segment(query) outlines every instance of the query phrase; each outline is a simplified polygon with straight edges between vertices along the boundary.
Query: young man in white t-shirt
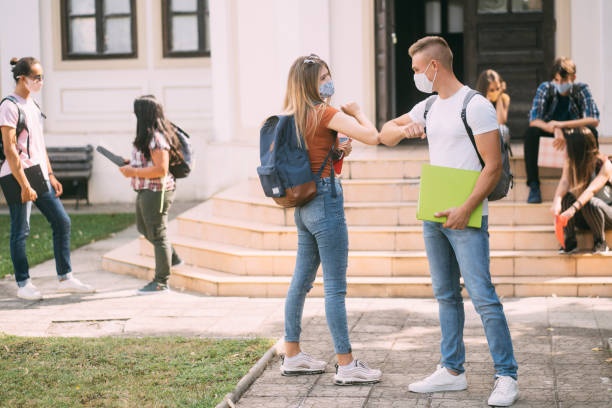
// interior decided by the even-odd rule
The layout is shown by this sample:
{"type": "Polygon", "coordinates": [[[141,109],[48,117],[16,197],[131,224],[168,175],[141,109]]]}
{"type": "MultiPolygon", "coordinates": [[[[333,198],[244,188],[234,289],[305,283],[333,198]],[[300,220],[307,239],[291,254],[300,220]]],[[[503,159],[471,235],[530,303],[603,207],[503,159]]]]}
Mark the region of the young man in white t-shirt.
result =
{"type": "Polygon", "coordinates": [[[53,174],[46,150],[41,120],[41,113],[30,94],[41,91],[43,83],[43,71],[40,62],[31,57],[11,60],[12,70],[16,85],[12,97],[14,101],[6,100],[0,104],[0,130],[6,159],[0,168],[0,177],[6,176],[14,178],[21,188],[21,202],[8,203],[11,223],[10,242],[10,252],[18,288],[16,296],[28,300],[42,300],[42,294],[30,280],[28,260],[26,254],[26,240],[30,231],[29,221],[33,202],[49,222],[53,231],[53,244],[57,275],[59,282],[58,290],[62,292],[77,293],[90,293],[95,291],[92,287],[81,282],[72,275],[70,259],[70,234],[71,222],[59,198],[62,193],[62,185],[53,174]],[[49,191],[37,193],[26,176],[24,170],[40,164],[42,175],[49,191]],[[21,113],[25,116],[26,128],[15,134],[21,113]]]}
{"type": "Polygon", "coordinates": [[[435,214],[447,218],[445,223],[425,221],[423,227],[424,238],[434,293],[439,305],[439,315],[442,335],[441,344],[441,359],[437,370],[427,378],[409,385],[409,391],[422,393],[463,390],[467,388],[464,365],[465,349],[463,340],[464,310],[460,281],[462,277],[475,308],[481,317],[496,371],[496,381],[488,403],[497,406],[510,406],[518,399],[517,364],[514,356],[512,342],[504,311],[491,280],[489,264],[488,212],[487,197],[496,185],[502,170],[497,118],[492,105],[481,95],[474,96],[466,108],[467,121],[473,132],[476,145],[484,163],[483,168],[462,122],[461,113],[464,99],[469,89],[456,78],[452,69],[452,52],[445,40],[440,37],[424,37],[410,47],[415,84],[422,93],[439,93],[427,114],[426,136],[424,115],[426,100],[419,103],[409,112],[384,124],[380,135],[382,143],[393,146],[405,138],[428,138],[430,164],[454,168],[481,171],[473,191],[462,205],[435,214]],[[483,202],[482,228],[467,227],[469,216],[483,202]]]}

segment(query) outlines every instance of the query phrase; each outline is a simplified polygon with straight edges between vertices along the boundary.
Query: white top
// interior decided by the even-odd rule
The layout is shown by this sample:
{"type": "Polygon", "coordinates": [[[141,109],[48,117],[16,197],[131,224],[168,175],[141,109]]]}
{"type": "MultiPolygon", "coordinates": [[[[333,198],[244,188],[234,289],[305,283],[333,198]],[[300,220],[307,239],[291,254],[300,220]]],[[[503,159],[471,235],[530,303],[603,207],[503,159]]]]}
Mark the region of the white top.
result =
{"type": "MultiPolygon", "coordinates": [[[[470,89],[467,85],[463,87],[453,95],[445,99],[438,97],[432,105],[427,115],[427,124],[424,120],[424,112],[427,99],[423,100],[413,107],[409,114],[412,121],[425,125],[429,148],[430,164],[435,165],[470,170],[480,171],[482,168],[474,147],[465,129],[461,116],[464,99],[470,89]]],[[[466,111],[467,121],[475,136],[498,129],[497,115],[493,106],[483,95],[475,95],[468,104],[466,111]]],[[[483,205],[483,215],[488,215],[488,200],[485,198],[483,205]]]]}
{"type": "MultiPolygon", "coordinates": [[[[40,164],[43,175],[48,180],[48,173],[46,157],[46,148],[43,133],[43,129],[41,112],[34,102],[31,97],[25,99],[15,94],[12,94],[16,99],[22,110],[25,115],[27,127],[29,131],[29,150],[30,156],[28,156],[28,149],[27,144],[28,132],[24,129],[17,137],[17,149],[21,152],[20,157],[23,167],[26,168],[36,164],[40,164]]],[[[0,126],[4,126],[16,128],[18,117],[18,110],[14,103],[7,100],[0,105],[0,126]]],[[[8,161],[6,159],[0,169],[0,177],[4,176],[11,173],[8,161]]]]}

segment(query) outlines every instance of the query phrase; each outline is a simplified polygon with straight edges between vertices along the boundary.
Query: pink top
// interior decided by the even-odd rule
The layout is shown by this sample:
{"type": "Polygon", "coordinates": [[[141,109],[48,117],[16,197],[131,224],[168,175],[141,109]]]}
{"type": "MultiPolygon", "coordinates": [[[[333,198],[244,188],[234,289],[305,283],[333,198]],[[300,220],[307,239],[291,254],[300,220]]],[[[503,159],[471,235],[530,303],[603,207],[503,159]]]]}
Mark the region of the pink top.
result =
{"type": "MultiPolygon", "coordinates": [[[[17,137],[17,149],[20,153],[21,162],[23,167],[26,168],[36,164],[40,164],[44,176],[48,181],[48,172],[46,156],[46,148],[43,134],[42,117],[40,110],[31,97],[25,99],[13,93],[13,94],[25,115],[27,128],[29,131],[29,157],[28,154],[28,131],[24,129],[17,137]]],[[[18,118],[18,108],[13,102],[6,100],[0,106],[0,126],[6,126],[16,129],[18,118]]],[[[4,176],[11,173],[8,161],[5,160],[0,169],[0,177],[4,176]]]]}

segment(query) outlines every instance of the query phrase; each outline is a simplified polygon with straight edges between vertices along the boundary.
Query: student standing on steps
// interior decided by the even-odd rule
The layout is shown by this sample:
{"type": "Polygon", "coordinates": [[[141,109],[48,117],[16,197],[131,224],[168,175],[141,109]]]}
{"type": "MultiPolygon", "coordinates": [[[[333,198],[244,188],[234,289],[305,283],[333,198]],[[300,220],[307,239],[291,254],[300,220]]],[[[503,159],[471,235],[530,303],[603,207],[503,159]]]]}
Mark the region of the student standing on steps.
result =
{"type": "Polygon", "coordinates": [[[381,142],[392,147],[405,138],[428,138],[430,164],[469,170],[482,170],[470,197],[460,206],[440,212],[435,216],[448,217],[445,223],[425,221],[422,227],[434,294],[438,302],[441,331],[441,360],[435,372],[423,380],[410,384],[408,388],[411,392],[424,393],[463,390],[467,388],[463,334],[465,316],[460,277],[463,277],[465,286],[482,321],[496,373],[494,387],[488,401],[490,405],[511,406],[518,397],[517,368],[510,333],[502,305],[491,281],[489,261],[488,207],[486,198],[496,185],[502,170],[497,117],[493,105],[480,95],[473,97],[467,107],[467,121],[473,131],[477,148],[484,162],[483,169],[461,119],[463,100],[470,89],[457,79],[452,69],[452,52],[444,38],[432,36],[420,39],[410,47],[415,85],[423,93],[437,92],[438,96],[427,115],[427,134],[424,133],[425,127],[424,111],[427,99],[417,104],[410,112],[388,122],[382,127],[381,142]],[[470,215],[480,203],[483,203],[482,228],[466,227],[470,215]]]}
{"type": "MultiPolygon", "coordinates": [[[[338,362],[333,383],[340,385],[374,383],[380,381],[382,371],[370,368],[362,361],[353,358],[349,337],[345,299],[347,286],[348,236],[343,204],[343,193],[340,179],[331,177],[331,162],[324,170],[318,183],[316,197],[301,207],[296,207],[294,215],[298,233],[298,245],[295,269],[285,302],[285,355],[280,369],[283,376],[324,373],[327,362],[316,359],[301,351],[300,342],[302,314],[306,296],[312,287],[318,268],[322,263],[325,303],[325,312],[338,362]]],[[[297,58],[290,69],[284,105],[284,114],[294,115],[298,137],[302,136],[309,154],[311,169],[316,174],[336,141],[336,131],[364,143],[374,145],[379,144],[378,131],[354,102],[343,105],[340,111],[328,104],[335,90],[328,65],[315,54],[297,58]]],[[[301,138],[298,145],[303,145],[301,138]]]]}
{"type": "Polygon", "coordinates": [[[10,252],[18,288],[17,297],[29,300],[42,300],[42,294],[30,280],[29,267],[26,252],[26,240],[30,231],[30,216],[33,202],[49,222],[53,232],[53,247],[60,292],[77,293],[91,293],[96,291],[89,285],[84,284],[74,277],[71,271],[70,246],[71,221],[59,198],[63,191],[62,186],[53,173],[47,154],[43,132],[41,112],[36,103],[32,98],[32,94],[41,91],[43,84],[43,68],[39,61],[31,57],[11,58],[12,72],[17,85],[12,95],[16,103],[5,100],[0,106],[0,123],[5,159],[0,169],[0,177],[12,174],[21,188],[21,202],[8,204],[11,224],[10,235],[10,252]],[[40,165],[48,190],[40,195],[33,189],[25,175],[24,170],[35,165],[40,165]],[[16,135],[16,131],[20,110],[25,115],[26,128],[16,135]]]}

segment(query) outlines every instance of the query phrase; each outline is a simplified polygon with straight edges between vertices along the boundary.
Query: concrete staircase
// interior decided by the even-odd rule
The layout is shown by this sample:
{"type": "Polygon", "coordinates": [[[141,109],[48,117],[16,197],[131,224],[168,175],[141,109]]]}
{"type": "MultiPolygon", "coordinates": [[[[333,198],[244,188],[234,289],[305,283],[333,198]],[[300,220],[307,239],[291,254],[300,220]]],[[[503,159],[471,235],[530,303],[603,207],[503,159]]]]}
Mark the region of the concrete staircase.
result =
{"type": "MultiPolygon", "coordinates": [[[[264,196],[256,178],[226,190],[186,212],[170,223],[170,240],[187,264],[172,269],[171,286],[176,289],[189,290],[219,296],[284,297],[294,268],[297,239],[292,209],[283,209],[264,196]]],[[[392,148],[355,146],[353,153],[345,162],[342,175],[345,195],[345,209],[349,232],[348,296],[356,297],[432,297],[432,292],[420,223],[415,217],[421,164],[427,161],[428,154],[425,145],[411,145],[392,148]]],[[[552,198],[560,173],[559,169],[541,169],[544,204],[528,204],[521,144],[512,147],[516,155],[512,160],[515,185],[508,198],[489,204],[489,213],[492,276],[499,294],[505,296],[612,296],[612,255],[591,255],[592,237],[586,233],[579,234],[579,247],[585,251],[572,255],[559,255],[549,210],[552,198]]],[[[103,266],[108,270],[149,279],[153,276],[154,263],[152,246],[142,238],[104,255],[103,266]]],[[[322,297],[323,286],[320,271],[311,294],[322,297]]],[[[607,234],[607,241],[612,244],[612,231],[607,234]]]]}

